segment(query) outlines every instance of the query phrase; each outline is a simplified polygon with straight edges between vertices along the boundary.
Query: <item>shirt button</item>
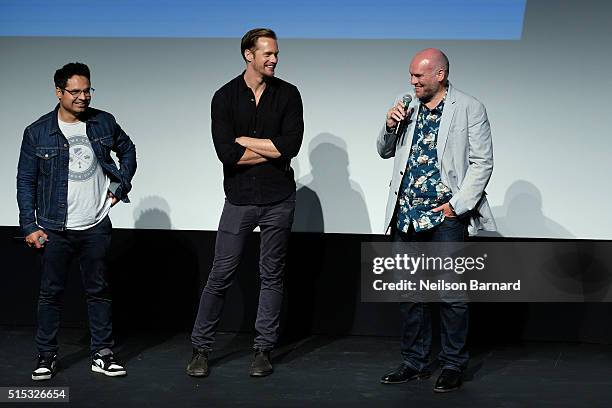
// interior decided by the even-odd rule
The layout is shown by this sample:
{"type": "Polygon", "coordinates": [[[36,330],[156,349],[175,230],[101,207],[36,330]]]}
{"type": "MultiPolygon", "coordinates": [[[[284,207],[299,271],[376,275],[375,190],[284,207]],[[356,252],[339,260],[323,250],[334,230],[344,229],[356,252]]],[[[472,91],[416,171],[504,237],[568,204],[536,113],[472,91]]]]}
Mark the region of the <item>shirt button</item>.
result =
{"type": "Polygon", "coordinates": [[[252,97],[251,102],[255,102],[255,98],[254,100],[252,97]]]}
{"type": "Polygon", "coordinates": [[[403,177],[404,172],[402,171],[400,171],[400,175],[402,175],[403,177]]]}
{"type": "Polygon", "coordinates": [[[66,144],[64,144],[64,147],[68,147],[68,145],[66,144]]]}
{"type": "Polygon", "coordinates": [[[45,158],[48,158],[50,156],[47,154],[45,154],[45,158]]]}
{"type": "Polygon", "coordinates": [[[257,132],[255,130],[251,133],[256,134],[257,132]]]}
{"type": "Polygon", "coordinates": [[[393,193],[396,195],[399,193],[396,191],[393,193]]]}

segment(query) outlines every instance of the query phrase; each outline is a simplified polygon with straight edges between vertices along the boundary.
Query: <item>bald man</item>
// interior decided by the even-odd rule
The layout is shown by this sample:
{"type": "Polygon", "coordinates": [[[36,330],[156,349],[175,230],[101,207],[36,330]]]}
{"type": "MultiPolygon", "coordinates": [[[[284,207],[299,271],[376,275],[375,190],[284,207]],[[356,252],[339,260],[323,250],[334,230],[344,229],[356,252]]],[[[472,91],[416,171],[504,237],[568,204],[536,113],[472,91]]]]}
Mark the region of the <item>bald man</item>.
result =
{"type": "MultiPolygon", "coordinates": [[[[485,196],[485,189],[493,170],[493,159],[490,126],[484,106],[477,100],[453,87],[448,80],[449,60],[441,50],[429,48],[418,52],[410,62],[410,81],[415,90],[402,94],[387,113],[386,122],[377,139],[377,151],[383,159],[394,157],[394,169],[386,208],[385,231],[391,233],[393,242],[461,242],[481,229],[495,230],[495,224],[485,196]],[[413,99],[404,107],[406,93],[413,99]]],[[[402,364],[396,369],[384,375],[380,381],[385,384],[394,384],[429,377],[429,356],[432,342],[431,315],[428,303],[400,303],[400,309],[403,320],[401,343],[402,364]]],[[[462,375],[468,364],[466,341],[468,325],[468,307],[466,302],[446,301],[439,304],[441,327],[441,351],[438,357],[441,371],[434,387],[434,392],[449,392],[459,389],[462,383],[462,375]]]]}

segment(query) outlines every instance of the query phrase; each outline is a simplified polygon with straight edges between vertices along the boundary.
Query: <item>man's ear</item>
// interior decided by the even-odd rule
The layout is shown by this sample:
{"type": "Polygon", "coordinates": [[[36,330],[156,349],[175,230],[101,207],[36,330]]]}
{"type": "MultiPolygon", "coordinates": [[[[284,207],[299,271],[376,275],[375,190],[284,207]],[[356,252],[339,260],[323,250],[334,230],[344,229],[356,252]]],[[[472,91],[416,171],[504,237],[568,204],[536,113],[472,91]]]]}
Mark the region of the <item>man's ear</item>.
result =
{"type": "Polygon", "coordinates": [[[247,62],[252,62],[253,60],[254,55],[252,51],[249,49],[248,49],[244,51],[244,56],[247,62]]]}

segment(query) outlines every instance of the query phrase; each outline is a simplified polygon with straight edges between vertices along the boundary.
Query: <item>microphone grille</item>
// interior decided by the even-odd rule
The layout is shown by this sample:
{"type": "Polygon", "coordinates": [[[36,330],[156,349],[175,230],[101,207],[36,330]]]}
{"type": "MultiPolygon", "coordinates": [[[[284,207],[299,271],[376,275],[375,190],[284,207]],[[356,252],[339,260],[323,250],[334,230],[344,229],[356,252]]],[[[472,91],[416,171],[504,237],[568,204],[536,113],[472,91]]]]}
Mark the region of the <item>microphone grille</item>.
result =
{"type": "Polygon", "coordinates": [[[412,100],[412,96],[408,94],[407,94],[402,97],[402,102],[404,106],[405,107],[406,107],[410,104],[412,100]]]}

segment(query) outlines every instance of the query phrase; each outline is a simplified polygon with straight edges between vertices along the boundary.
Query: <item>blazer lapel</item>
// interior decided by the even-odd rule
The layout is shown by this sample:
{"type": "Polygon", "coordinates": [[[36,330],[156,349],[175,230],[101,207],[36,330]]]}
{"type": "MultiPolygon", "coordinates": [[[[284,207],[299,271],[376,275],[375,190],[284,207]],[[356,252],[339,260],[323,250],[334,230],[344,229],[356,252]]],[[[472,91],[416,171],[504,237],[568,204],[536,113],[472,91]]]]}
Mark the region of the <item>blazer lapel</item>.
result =
{"type": "Polygon", "coordinates": [[[452,86],[449,81],[449,85],[439,128],[437,138],[437,147],[438,165],[440,165],[446,145],[449,131],[456,108],[456,101],[453,90],[452,86]]]}

